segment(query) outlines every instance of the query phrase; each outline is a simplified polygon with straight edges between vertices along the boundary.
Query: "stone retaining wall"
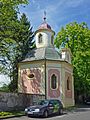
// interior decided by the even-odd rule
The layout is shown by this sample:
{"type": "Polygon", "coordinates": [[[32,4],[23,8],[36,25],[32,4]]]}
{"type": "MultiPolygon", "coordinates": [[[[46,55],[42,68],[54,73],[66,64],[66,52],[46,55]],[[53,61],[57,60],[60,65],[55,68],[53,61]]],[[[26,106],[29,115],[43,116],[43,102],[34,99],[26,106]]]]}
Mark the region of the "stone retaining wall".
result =
{"type": "Polygon", "coordinates": [[[38,100],[43,99],[45,99],[45,96],[43,95],[34,95],[28,94],[14,93],[10,93],[0,92],[0,111],[4,111],[19,110],[24,110],[24,108],[35,103],[36,102],[38,102],[38,100]]]}

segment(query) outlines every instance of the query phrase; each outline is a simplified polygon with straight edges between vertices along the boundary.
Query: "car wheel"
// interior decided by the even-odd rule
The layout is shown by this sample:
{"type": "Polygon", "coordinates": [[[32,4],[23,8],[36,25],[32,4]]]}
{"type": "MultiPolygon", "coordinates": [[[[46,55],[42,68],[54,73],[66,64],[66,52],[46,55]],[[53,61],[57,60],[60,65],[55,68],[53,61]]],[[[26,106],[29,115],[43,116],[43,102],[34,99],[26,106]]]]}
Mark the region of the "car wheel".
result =
{"type": "Polygon", "coordinates": [[[61,109],[63,108],[59,109],[59,115],[62,115],[63,113],[63,109],[61,109]]]}
{"type": "Polygon", "coordinates": [[[48,110],[44,111],[44,117],[47,118],[48,116],[48,111],[46,111],[48,110]]]}
{"type": "Polygon", "coordinates": [[[27,114],[28,117],[31,117],[29,116],[31,115],[27,114]]]}

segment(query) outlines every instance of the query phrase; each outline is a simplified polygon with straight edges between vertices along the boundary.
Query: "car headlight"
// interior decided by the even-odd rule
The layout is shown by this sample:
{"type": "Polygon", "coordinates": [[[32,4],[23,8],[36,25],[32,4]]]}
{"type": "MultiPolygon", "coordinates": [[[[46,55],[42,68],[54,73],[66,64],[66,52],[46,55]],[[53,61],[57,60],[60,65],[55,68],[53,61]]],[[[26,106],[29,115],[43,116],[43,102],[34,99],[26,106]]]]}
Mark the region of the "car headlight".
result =
{"type": "Polygon", "coordinates": [[[29,110],[26,108],[25,111],[26,112],[29,110]]]}
{"type": "Polygon", "coordinates": [[[41,110],[39,109],[35,109],[35,112],[39,112],[41,110]]]}

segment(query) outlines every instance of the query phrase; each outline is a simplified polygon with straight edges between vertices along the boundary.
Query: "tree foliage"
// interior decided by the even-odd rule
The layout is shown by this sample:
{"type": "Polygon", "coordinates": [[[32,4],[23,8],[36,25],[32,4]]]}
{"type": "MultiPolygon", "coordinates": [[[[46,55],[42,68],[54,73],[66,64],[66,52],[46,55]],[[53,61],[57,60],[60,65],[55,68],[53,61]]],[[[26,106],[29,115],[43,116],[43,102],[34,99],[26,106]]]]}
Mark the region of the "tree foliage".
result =
{"type": "Polygon", "coordinates": [[[17,88],[18,72],[17,63],[24,59],[26,54],[29,50],[33,49],[34,45],[33,37],[34,35],[30,23],[26,17],[26,16],[24,13],[21,17],[19,21],[18,17],[19,9],[18,10],[18,5],[23,4],[27,4],[28,2],[28,0],[0,0],[0,73],[6,74],[10,77],[11,81],[10,85],[9,86],[10,91],[15,91],[17,88]]]}
{"type": "Polygon", "coordinates": [[[32,28],[30,24],[30,23],[26,17],[26,16],[24,13],[21,17],[20,21],[19,22],[18,32],[15,34],[14,39],[16,40],[16,44],[14,44],[14,49],[13,47],[14,51],[14,59],[12,63],[12,69],[10,74],[11,78],[11,81],[12,79],[10,86],[9,84],[10,91],[15,91],[17,89],[18,75],[18,66],[17,66],[19,62],[21,62],[24,58],[25,60],[25,57],[28,52],[28,51],[32,50],[35,46],[33,39],[34,35],[33,30],[32,32],[32,28]]]}
{"type": "Polygon", "coordinates": [[[17,31],[14,31],[19,27],[18,16],[19,15],[17,15],[19,11],[18,10],[18,5],[20,4],[24,4],[28,3],[28,0],[0,0],[0,73],[3,73],[7,74],[8,73],[8,69],[10,69],[10,64],[8,67],[8,62],[14,57],[10,57],[10,53],[12,53],[12,46],[14,45],[15,41],[14,37],[17,31]],[[7,67],[3,67],[3,65],[5,66],[7,67]]]}
{"type": "Polygon", "coordinates": [[[63,46],[66,47],[70,48],[73,56],[72,57],[72,63],[74,67],[74,73],[75,89],[75,93],[79,95],[81,95],[79,94],[86,96],[84,95],[90,94],[90,31],[86,23],[83,23],[85,22],[78,24],[77,22],[73,22],[69,24],[67,24],[65,28],[63,26],[62,28],[58,34],[57,35],[55,41],[55,45],[59,48],[63,46]]]}
{"type": "Polygon", "coordinates": [[[4,84],[2,85],[4,86],[0,87],[0,91],[3,92],[7,92],[5,91],[10,92],[8,85],[4,84]]]}

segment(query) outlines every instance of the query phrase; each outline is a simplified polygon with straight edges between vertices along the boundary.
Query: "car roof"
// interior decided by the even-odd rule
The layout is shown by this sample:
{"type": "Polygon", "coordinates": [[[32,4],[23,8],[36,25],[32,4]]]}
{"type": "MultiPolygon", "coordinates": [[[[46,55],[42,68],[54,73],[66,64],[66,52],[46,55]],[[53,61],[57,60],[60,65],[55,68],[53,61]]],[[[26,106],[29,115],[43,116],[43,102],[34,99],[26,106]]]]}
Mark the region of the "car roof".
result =
{"type": "Polygon", "coordinates": [[[44,101],[58,101],[62,102],[58,99],[44,99],[40,101],[46,100],[44,101]]]}

